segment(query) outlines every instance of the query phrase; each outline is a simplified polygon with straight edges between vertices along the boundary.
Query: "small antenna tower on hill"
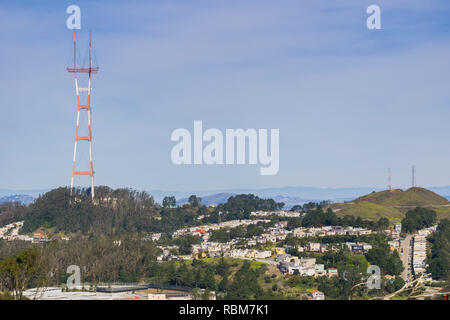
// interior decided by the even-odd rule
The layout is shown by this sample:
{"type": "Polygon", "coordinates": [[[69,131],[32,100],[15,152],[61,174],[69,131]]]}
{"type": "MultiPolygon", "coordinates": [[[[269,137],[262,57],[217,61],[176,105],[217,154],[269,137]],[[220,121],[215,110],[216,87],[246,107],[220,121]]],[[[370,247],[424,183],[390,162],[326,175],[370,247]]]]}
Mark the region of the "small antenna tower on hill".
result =
{"type": "Polygon", "coordinates": [[[414,164],[412,167],[412,186],[413,188],[416,187],[416,178],[415,174],[416,168],[414,164]]]}
{"type": "Polygon", "coordinates": [[[392,191],[391,178],[391,168],[388,168],[388,190],[391,191],[392,191]]]}

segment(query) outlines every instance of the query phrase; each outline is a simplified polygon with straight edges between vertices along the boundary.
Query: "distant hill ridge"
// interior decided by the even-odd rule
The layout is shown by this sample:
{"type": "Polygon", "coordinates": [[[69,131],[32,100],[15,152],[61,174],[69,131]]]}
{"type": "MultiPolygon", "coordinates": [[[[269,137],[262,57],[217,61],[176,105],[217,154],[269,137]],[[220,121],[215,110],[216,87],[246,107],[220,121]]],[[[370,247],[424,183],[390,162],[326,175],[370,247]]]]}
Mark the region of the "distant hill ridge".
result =
{"type": "Polygon", "coordinates": [[[450,217],[450,202],[445,198],[427,189],[418,187],[413,187],[406,190],[396,189],[373,192],[348,202],[331,205],[331,208],[340,216],[348,215],[359,216],[364,219],[377,219],[384,217],[393,220],[398,220],[402,219],[407,211],[416,207],[429,207],[436,211],[439,219],[450,217]]]}
{"type": "Polygon", "coordinates": [[[431,191],[424,188],[417,187],[413,187],[404,191],[400,189],[396,189],[380,191],[365,195],[356,199],[351,202],[361,202],[366,201],[387,206],[423,206],[446,205],[450,202],[445,198],[431,191]]]}
{"type": "Polygon", "coordinates": [[[35,198],[29,195],[17,194],[19,195],[15,195],[0,197],[0,205],[1,203],[12,202],[17,202],[21,203],[25,205],[28,205],[34,202],[35,198]]]}

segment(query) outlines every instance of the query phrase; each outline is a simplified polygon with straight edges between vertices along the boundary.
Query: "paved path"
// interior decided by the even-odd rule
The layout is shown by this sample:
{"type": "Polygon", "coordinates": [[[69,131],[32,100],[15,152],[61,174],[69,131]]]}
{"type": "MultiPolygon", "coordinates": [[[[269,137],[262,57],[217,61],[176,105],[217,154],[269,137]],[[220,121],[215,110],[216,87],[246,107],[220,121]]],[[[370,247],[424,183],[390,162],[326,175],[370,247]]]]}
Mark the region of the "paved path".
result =
{"type": "Polygon", "coordinates": [[[411,277],[411,271],[412,249],[411,243],[413,235],[407,235],[405,239],[400,241],[400,250],[399,254],[401,255],[400,257],[404,267],[404,269],[401,275],[403,279],[403,280],[408,281],[411,277]]]}
{"type": "Polygon", "coordinates": [[[263,263],[269,264],[272,265],[277,266],[278,263],[271,258],[267,259],[260,259],[244,257],[236,257],[237,259],[241,259],[253,261],[257,261],[263,263]]]}

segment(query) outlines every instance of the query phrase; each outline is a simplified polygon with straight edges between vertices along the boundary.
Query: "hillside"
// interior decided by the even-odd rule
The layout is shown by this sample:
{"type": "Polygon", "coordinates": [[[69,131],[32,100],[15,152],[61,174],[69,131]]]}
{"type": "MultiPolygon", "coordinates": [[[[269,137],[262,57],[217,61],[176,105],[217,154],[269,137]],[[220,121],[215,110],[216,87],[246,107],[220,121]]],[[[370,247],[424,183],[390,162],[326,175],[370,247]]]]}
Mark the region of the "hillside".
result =
{"type": "Polygon", "coordinates": [[[360,216],[364,219],[371,219],[375,220],[381,217],[385,217],[391,220],[397,220],[402,219],[407,211],[416,207],[429,207],[436,211],[439,219],[445,218],[450,216],[450,202],[443,197],[429,190],[423,188],[415,187],[404,191],[400,189],[386,190],[377,192],[373,192],[346,203],[333,204],[331,208],[340,216],[350,215],[355,216],[360,216]]]}
{"type": "Polygon", "coordinates": [[[349,203],[344,203],[334,204],[330,207],[336,212],[337,215],[342,217],[346,215],[357,216],[361,217],[362,219],[373,220],[377,220],[384,217],[393,220],[400,220],[405,216],[401,211],[397,209],[392,207],[388,207],[374,203],[368,202],[351,202],[349,203]]]}
{"type": "Polygon", "coordinates": [[[400,189],[386,190],[369,194],[358,198],[351,202],[363,202],[365,201],[382,205],[389,206],[434,206],[447,205],[449,204],[448,200],[441,196],[429,190],[423,188],[415,187],[414,188],[410,188],[404,191],[400,189]]]}

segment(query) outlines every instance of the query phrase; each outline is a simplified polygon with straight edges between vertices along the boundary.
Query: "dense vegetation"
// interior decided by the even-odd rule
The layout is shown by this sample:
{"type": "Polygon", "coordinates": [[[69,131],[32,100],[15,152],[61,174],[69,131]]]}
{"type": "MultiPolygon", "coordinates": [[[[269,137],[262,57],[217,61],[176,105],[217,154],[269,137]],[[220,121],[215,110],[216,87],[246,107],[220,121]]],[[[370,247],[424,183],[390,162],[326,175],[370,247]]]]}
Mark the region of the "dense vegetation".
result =
{"type": "Polygon", "coordinates": [[[27,207],[16,203],[4,204],[0,206],[0,226],[14,221],[25,220],[21,233],[29,233],[41,229],[57,234],[61,232],[73,236],[117,236],[125,234],[152,232],[158,232],[171,233],[177,229],[194,223],[196,218],[200,215],[208,213],[208,209],[200,204],[200,198],[194,198],[195,205],[190,204],[173,208],[173,199],[167,199],[164,203],[166,207],[159,206],[150,195],[145,192],[139,192],[128,189],[119,189],[115,190],[102,186],[96,188],[96,201],[91,201],[89,190],[77,189],[71,197],[69,188],[58,188],[48,192],[36,199],[34,203],[27,207]]]}
{"type": "Polygon", "coordinates": [[[388,244],[386,243],[378,243],[371,249],[365,254],[368,261],[373,265],[379,266],[383,274],[394,275],[399,275],[404,269],[403,265],[398,252],[395,249],[392,253],[388,244]]]}
{"type": "Polygon", "coordinates": [[[413,232],[425,228],[429,227],[435,224],[437,220],[437,216],[435,211],[426,208],[416,207],[414,210],[410,210],[406,213],[406,217],[402,221],[402,229],[407,232],[413,232]]]}
{"type": "Polygon", "coordinates": [[[45,263],[45,274],[50,272],[54,275],[49,281],[50,284],[58,285],[65,282],[68,276],[65,271],[69,265],[79,265],[82,269],[82,277],[84,281],[96,283],[101,282],[138,282],[148,271],[148,266],[155,262],[158,250],[154,244],[150,242],[134,239],[130,237],[125,237],[117,240],[105,238],[101,239],[78,240],[64,241],[54,241],[47,243],[34,245],[29,243],[20,242],[10,243],[4,243],[0,242],[0,261],[5,260],[20,253],[21,251],[33,248],[38,251],[45,263]]]}
{"type": "Polygon", "coordinates": [[[218,205],[214,213],[214,218],[218,219],[220,214],[222,220],[247,219],[250,217],[251,212],[256,211],[263,210],[267,211],[272,210],[277,210],[281,209],[284,205],[284,203],[278,203],[271,199],[262,199],[252,194],[241,194],[229,198],[226,203],[218,205]]]}
{"type": "Polygon", "coordinates": [[[17,202],[7,202],[0,204],[0,226],[1,226],[12,223],[12,222],[19,221],[24,219],[28,211],[28,207],[21,204],[17,202]]]}
{"type": "Polygon", "coordinates": [[[431,254],[428,260],[429,266],[428,271],[431,272],[434,279],[445,280],[450,281],[450,220],[442,219],[438,226],[438,232],[436,233],[428,239],[432,244],[431,250],[431,254]]]}
{"type": "Polygon", "coordinates": [[[155,256],[158,250],[152,243],[125,238],[118,241],[99,240],[60,242],[36,246],[27,245],[28,249],[18,246],[12,249],[9,244],[0,246],[0,292],[14,295],[16,299],[21,299],[24,290],[29,287],[59,285],[66,282],[68,276],[66,272],[68,265],[76,265],[81,267],[81,282],[93,284],[120,282],[145,282],[157,285],[168,284],[219,292],[219,297],[226,299],[260,299],[283,298],[272,291],[262,288],[259,281],[266,272],[268,268],[261,264],[254,265],[250,262],[236,260],[232,263],[222,258],[208,263],[201,260],[196,260],[179,263],[170,261],[160,263],[156,262],[155,256]]]}
{"type": "Polygon", "coordinates": [[[389,220],[386,218],[381,218],[377,221],[368,220],[364,220],[360,217],[356,217],[349,215],[343,217],[339,217],[329,208],[325,211],[320,207],[313,210],[306,211],[304,217],[292,218],[288,219],[287,229],[292,230],[299,227],[305,227],[307,228],[311,227],[334,226],[339,226],[348,227],[346,226],[361,227],[368,228],[374,230],[379,230],[386,229],[389,225],[389,220]]]}
{"type": "Polygon", "coordinates": [[[261,223],[257,223],[259,224],[254,224],[246,226],[239,226],[228,230],[224,229],[215,230],[211,232],[210,240],[212,241],[224,243],[237,238],[251,238],[254,236],[258,236],[264,233],[265,228],[271,224],[261,223]]]}

